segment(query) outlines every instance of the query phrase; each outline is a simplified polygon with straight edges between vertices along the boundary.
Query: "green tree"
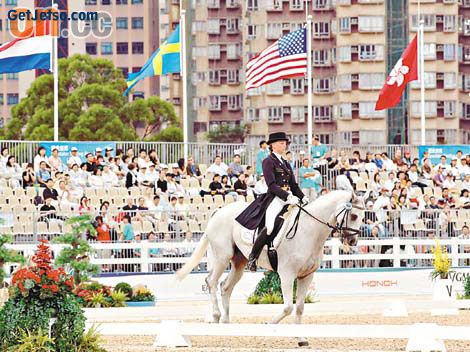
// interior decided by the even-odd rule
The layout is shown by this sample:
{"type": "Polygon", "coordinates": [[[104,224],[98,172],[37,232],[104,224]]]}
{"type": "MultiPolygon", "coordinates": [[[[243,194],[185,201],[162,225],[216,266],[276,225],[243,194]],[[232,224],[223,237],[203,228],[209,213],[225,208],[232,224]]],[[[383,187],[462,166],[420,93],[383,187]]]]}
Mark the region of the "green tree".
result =
{"type": "Polygon", "coordinates": [[[233,127],[229,127],[231,126],[225,124],[221,125],[207,133],[207,138],[209,142],[216,143],[242,143],[247,130],[247,127],[244,125],[240,125],[233,127]]]}
{"type": "MultiPolygon", "coordinates": [[[[169,127],[178,127],[177,117],[173,106],[157,97],[152,97],[129,102],[122,94],[127,87],[121,71],[115,67],[111,61],[100,58],[96,59],[86,55],[76,55],[59,61],[59,110],[60,126],[59,137],[64,140],[145,140],[169,127]]],[[[33,82],[27,92],[27,96],[21,100],[19,104],[12,108],[12,117],[6,128],[0,132],[1,136],[7,139],[52,140],[53,136],[53,75],[42,75],[33,82]]]]}
{"type": "Polygon", "coordinates": [[[74,280],[77,285],[81,282],[88,280],[89,275],[98,273],[98,266],[90,263],[90,257],[93,251],[93,250],[88,241],[84,238],[84,234],[88,233],[92,236],[96,236],[96,231],[91,222],[91,215],[80,215],[82,216],[73,217],[67,220],[67,223],[72,224],[72,232],[63,235],[57,238],[54,242],[56,243],[67,244],[68,246],[63,249],[55,261],[56,265],[65,266],[69,266],[73,271],[74,280]]]}

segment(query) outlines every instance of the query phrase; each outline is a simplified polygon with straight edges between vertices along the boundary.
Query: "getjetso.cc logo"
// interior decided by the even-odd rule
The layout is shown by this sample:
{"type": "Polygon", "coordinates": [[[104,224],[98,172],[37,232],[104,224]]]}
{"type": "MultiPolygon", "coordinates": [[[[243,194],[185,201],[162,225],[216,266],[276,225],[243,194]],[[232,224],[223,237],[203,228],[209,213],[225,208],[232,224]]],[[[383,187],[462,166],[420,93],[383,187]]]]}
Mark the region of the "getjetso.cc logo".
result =
{"type": "Polygon", "coordinates": [[[8,28],[12,36],[16,38],[25,38],[33,36],[50,35],[66,38],[70,37],[81,38],[92,36],[99,39],[107,38],[111,35],[113,27],[113,20],[111,14],[105,11],[90,11],[70,12],[59,10],[55,8],[37,8],[33,10],[26,8],[18,8],[9,11],[7,20],[9,24],[8,28]]]}

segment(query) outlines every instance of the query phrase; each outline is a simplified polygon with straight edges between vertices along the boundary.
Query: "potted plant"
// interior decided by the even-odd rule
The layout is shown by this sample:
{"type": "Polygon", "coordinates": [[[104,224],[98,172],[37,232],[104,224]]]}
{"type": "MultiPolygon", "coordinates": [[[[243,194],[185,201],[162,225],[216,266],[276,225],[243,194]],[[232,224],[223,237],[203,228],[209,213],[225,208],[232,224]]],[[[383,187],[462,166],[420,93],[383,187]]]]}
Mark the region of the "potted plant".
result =
{"type": "Polygon", "coordinates": [[[433,265],[434,269],[431,273],[431,278],[434,282],[433,291],[433,300],[444,300],[451,299],[455,298],[455,290],[452,289],[452,282],[449,278],[449,274],[454,271],[450,270],[451,266],[451,261],[448,256],[446,249],[440,245],[438,240],[436,238],[436,244],[434,248],[432,248],[433,257],[433,265]]]}
{"type": "Polygon", "coordinates": [[[132,307],[143,307],[154,306],[155,304],[155,297],[150,290],[146,287],[139,287],[134,290],[133,295],[130,300],[126,302],[127,306],[132,307]]]}

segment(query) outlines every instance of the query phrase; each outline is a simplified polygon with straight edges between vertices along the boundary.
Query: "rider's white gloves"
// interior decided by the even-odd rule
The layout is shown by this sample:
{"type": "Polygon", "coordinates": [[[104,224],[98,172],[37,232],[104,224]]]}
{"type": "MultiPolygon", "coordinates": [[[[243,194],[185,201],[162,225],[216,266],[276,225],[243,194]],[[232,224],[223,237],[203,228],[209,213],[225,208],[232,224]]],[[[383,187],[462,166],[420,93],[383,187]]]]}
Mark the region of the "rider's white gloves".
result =
{"type": "Polygon", "coordinates": [[[300,199],[297,196],[290,194],[287,199],[286,202],[286,204],[292,205],[296,205],[300,203],[300,199]]]}
{"type": "Polygon", "coordinates": [[[305,205],[309,203],[309,198],[306,196],[305,195],[302,199],[302,204],[305,205]]]}

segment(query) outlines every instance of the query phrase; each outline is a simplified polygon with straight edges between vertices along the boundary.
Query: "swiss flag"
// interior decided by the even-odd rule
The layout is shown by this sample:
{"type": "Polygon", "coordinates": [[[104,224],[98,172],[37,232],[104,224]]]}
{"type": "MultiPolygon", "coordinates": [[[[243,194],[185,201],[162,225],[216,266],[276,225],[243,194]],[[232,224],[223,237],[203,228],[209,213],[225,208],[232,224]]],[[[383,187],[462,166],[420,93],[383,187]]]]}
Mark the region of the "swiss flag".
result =
{"type": "Polygon", "coordinates": [[[379,95],[379,97],[376,103],[375,110],[381,110],[395,106],[399,101],[407,83],[418,79],[417,34],[405,50],[402,56],[390,73],[379,95]]]}

